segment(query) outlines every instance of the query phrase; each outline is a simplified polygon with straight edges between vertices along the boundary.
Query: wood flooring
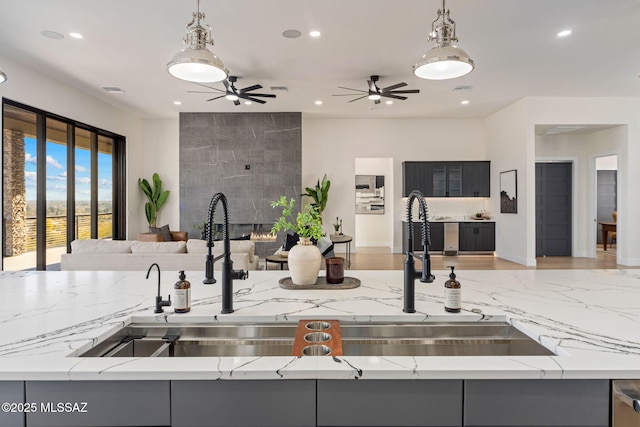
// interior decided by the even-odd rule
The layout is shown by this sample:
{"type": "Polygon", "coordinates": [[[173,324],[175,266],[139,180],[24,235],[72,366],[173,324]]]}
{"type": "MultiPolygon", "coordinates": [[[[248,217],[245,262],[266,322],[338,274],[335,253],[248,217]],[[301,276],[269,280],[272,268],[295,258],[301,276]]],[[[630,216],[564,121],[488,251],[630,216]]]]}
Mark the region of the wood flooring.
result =
{"type": "MultiPolygon", "coordinates": [[[[458,269],[469,270],[489,270],[493,269],[508,270],[539,269],[608,269],[631,268],[616,264],[616,255],[615,250],[609,249],[605,252],[601,247],[596,251],[596,258],[558,257],[545,257],[537,258],[537,267],[529,267],[490,255],[462,255],[454,256],[430,255],[432,270],[446,270],[448,266],[453,265],[458,269]]],[[[405,256],[401,254],[390,253],[389,248],[358,248],[356,252],[351,254],[351,269],[358,270],[402,270],[405,256]]],[[[346,254],[337,252],[336,256],[343,256],[346,254]]],[[[420,269],[420,263],[416,260],[416,267],[420,269]]]]}

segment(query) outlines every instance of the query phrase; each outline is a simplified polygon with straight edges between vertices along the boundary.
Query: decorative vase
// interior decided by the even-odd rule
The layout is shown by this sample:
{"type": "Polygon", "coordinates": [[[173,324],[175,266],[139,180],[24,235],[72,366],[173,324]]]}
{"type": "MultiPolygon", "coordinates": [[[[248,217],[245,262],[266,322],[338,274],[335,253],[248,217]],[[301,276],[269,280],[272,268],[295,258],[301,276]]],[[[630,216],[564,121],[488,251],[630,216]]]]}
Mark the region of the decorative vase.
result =
{"type": "Polygon", "coordinates": [[[316,284],[322,261],[322,255],[316,246],[311,242],[310,238],[301,237],[297,244],[292,247],[289,252],[287,261],[291,276],[292,282],[297,285],[311,285],[316,284]]]}

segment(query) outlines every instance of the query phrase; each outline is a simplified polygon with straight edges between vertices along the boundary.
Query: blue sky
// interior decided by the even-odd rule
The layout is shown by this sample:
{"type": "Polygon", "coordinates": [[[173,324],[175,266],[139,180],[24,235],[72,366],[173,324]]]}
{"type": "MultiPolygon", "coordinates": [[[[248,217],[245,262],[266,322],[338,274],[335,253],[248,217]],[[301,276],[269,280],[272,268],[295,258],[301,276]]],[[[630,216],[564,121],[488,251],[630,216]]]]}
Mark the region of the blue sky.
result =
{"type": "MultiPolygon", "coordinates": [[[[67,149],[66,145],[47,142],[46,149],[47,200],[66,200],[67,160],[67,149]]],[[[76,149],[75,183],[76,187],[76,200],[90,200],[90,154],[88,150],[82,149],[76,149]]],[[[25,166],[26,196],[27,200],[36,200],[36,139],[26,137],[25,142],[25,166]]],[[[98,153],[98,200],[112,200],[112,155],[98,153]]]]}

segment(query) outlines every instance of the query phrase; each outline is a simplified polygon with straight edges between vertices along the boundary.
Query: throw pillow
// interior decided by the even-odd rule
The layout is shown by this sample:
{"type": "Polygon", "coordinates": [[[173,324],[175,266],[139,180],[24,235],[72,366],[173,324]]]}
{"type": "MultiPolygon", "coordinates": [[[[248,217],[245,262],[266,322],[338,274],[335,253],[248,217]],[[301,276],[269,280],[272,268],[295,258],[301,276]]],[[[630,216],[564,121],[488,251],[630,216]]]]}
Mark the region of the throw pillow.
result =
{"type": "Polygon", "coordinates": [[[299,240],[299,236],[296,234],[286,234],[285,239],[284,248],[282,250],[287,251],[291,250],[292,247],[296,245],[299,240]]]}
{"type": "Polygon", "coordinates": [[[168,224],[158,228],[156,227],[149,227],[150,232],[155,234],[159,234],[162,235],[164,242],[168,242],[172,241],[172,238],[169,226],[168,224]]]}

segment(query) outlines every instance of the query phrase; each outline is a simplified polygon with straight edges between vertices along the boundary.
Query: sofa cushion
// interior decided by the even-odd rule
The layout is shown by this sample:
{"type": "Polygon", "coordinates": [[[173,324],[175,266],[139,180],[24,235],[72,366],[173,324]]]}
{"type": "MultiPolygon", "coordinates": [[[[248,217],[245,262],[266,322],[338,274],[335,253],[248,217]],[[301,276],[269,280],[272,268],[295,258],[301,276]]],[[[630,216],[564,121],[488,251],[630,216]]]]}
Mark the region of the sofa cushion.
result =
{"type": "Polygon", "coordinates": [[[109,253],[115,254],[116,253],[132,253],[132,241],[122,240],[87,239],[73,240],[71,246],[71,252],[75,254],[87,254],[100,253],[104,254],[109,253]]]}
{"type": "Polygon", "coordinates": [[[173,241],[173,240],[170,229],[168,224],[160,227],[149,227],[149,231],[152,233],[161,235],[164,242],[168,242],[173,241]]]}
{"type": "Polygon", "coordinates": [[[131,245],[131,252],[135,254],[136,253],[186,253],[186,242],[182,241],[172,242],[152,242],[134,241],[131,245]]]}

